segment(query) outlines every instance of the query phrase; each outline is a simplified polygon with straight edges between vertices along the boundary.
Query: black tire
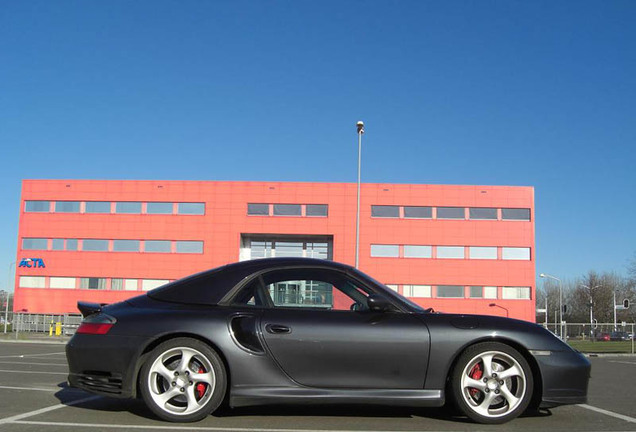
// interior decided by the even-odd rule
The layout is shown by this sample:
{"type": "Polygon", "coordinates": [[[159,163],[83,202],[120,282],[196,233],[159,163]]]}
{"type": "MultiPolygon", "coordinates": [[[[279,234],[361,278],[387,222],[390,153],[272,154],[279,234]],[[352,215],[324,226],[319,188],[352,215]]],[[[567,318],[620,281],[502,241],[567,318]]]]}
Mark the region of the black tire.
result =
{"type": "Polygon", "coordinates": [[[496,342],[484,342],[469,347],[461,354],[452,373],[450,381],[451,398],[461,412],[476,422],[484,424],[499,424],[507,422],[515,418],[525,411],[532,398],[534,385],[532,371],[526,359],[515,349],[505,344],[496,342]]]}
{"type": "Polygon", "coordinates": [[[192,422],[201,420],[215,411],[221,404],[225,395],[227,384],[227,378],[225,368],[219,355],[208,345],[198,340],[184,337],[169,340],[160,344],[150,353],[141,369],[139,385],[144,402],[153,413],[163,420],[174,422],[192,422]]]}

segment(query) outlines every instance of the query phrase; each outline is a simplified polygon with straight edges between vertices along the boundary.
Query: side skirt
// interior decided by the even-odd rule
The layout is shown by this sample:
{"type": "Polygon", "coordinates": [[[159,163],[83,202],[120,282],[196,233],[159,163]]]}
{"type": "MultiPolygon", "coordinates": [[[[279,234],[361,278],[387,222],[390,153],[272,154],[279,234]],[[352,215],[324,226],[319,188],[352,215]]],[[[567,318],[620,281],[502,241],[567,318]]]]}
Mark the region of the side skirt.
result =
{"type": "Polygon", "coordinates": [[[392,406],[419,407],[439,407],[445,404],[444,390],[424,390],[402,389],[395,390],[385,389],[327,389],[280,387],[236,387],[231,389],[230,396],[230,406],[235,407],[276,404],[374,404],[392,406]]]}

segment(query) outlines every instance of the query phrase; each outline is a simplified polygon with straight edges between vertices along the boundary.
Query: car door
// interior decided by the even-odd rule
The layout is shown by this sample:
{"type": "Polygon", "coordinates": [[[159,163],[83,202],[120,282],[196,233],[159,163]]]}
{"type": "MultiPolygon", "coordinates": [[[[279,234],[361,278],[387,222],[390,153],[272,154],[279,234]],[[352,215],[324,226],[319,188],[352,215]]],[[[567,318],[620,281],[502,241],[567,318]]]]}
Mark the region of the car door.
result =
{"type": "Polygon", "coordinates": [[[396,310],[380,312],[370,311],[366,305],[366,299],[374,290],[340,271],[331,269],[285,269],[262,274],[262,289],[272,298],[271,307],[264,310],[261,321],[261,330],[268,350],[287,375],[300,384],[311,387],[332,388],[403,389],[423,389],[429,354],[429,332],[424,323],[412,314],[396,310]]]}

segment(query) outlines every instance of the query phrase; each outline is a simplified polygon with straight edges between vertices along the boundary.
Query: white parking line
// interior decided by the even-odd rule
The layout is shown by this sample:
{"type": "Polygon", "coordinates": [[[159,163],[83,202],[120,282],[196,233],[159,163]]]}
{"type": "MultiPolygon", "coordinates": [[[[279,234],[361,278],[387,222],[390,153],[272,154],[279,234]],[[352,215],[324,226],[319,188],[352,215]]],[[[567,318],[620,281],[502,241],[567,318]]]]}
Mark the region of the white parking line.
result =
{"type": "Polygon", "coordinates": [[[29,390],[40,391],[55,392],[63,390],[63,388],[40,388],[20,387],[4,386],[0,386],[0,389],[19,390],[29,390]]]}
{"type": "Polygon", "coordinates": [[[610,361],[612,360],[608,361],[612,363],[628,364],[632,365],[636,365],[636,362],[617,361],[610,361]]]}
{"type": "Polygon", "coordinates": [[[86,402],[100,398],[100,396],[92,396],[73,401],[62,404],[58,404],[37,410],[1,419],[0,420],[0,425],[8,423],[14,423],[20,420],[55,410],[69,406],[71,406],[86,402]]]}
{"type": "Polygon", "coordinates": [[[50,366],[54,366],[65,367],[68,365],[65,363],[61,363],[57,364],[53,363],[47,363],[27,362],[12,362],[0,361],[0,364],[22,365],[35,365],[50,366]]]}
{"type": "MultiPolygon", "coordinates": [[[[106,424],[77,423],[65,422],[18,421],[12,421],[11,424],[21,424],[28,425],[47,426],[88,428],[111,429],[140,429],[169,430],[202,431],[216,431],[239,432],[355,432],[357,431],[334,429],[301,429],[259,428],[216,427],[183,426],[185,425],[166,426],[160,425],[128,425],[106,424]]],[[[372,431],[375,432],[405,432],[394,430],[385,430],[383,431],[372,431]]],[[[451,430],[446,432],[460,432],[451,430]]]]}
{"type": "Polygon", "coordinates": [[[576,406],[578,406],[592,411],[610,416],[616,418],[629,422],[634,423],[636,423],[636,418],[631,417],[603,409],[585,404],[580,404],[576,406]]]}
{"type": "Polygon", "coordinates": [[[0,372],[13,373],[37,374],[45,374],[64,375],[68,375],[68,373],[62,372],[55,372],[35,371],[30,371],[10,370],[0,370],[0,372]]]}
{"type": "Polygon", "coordinates": [[[0,358],[15,358],[36,357],[45,356],[56,355],[65,354],[65,352],[56,352],[52,353],[34,354],[13,355],[5,356],[0,356],[0,358]]]}

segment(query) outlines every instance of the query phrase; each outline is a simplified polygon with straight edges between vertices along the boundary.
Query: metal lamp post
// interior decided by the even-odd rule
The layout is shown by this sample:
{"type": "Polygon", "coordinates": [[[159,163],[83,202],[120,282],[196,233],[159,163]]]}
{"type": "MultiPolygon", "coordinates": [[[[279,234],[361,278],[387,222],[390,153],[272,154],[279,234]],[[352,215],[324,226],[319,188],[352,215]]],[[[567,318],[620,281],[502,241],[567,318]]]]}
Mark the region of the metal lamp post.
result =
{"type": "Polygon", "coordinates": [[[355,268],[359,268],[359,242],[360,220],[360,199],[361,177],[361,156],[362,136],[364,133],[364,124],[362,121],[358,121],[356,127],[357,125],[358,143],[358,165],[357,188],[357,201],[356,224],[356,237],[355,260],[355,268]]]}
{"type": "Polygon", "coordinates": [[[490,302],[489,307],[495,307],[500,308],[504,310],[506,314],[506,317],[509,317],[509,310],[506,308],[495,303],[491,303],[490,302]]]}
{"type": "Polygon", "coordinates": [[[617,330],[617,316],[616,312],[617,308],[616,301],[616,292],[614,289],[613,294],[613,308],[614,322],[614,326],[613,331],[616,332],[617,330]]]}
{"type": "Polygon", "coordinates": [[[7,283],[7,289],[5,311],[4,333],[7,333],[8,318],[9,302],[9,296],[10,294],[9,287],[11,284],[11,266],[15,266],[16,262],[12,262],[9,266],[8,276],[7,283]]]}
{"type": "Polygon", "coordinates": [[[559,282],[559,326],[560,338],[563,339],[563,320],[562,313],[563,315],[562,298],[562,283],[561,279],[551,275],[543,273],[541,273],[540,276],[542,278],[548,278],[556,280],[559,282]]]}
{"type": "Polygon", "coordinates": [[[600,288],[602,286],[600,285],[596,285],[592,287],[582,284],[579,285],[589,290],[590,296],[590,338],[593,339],[593,300],[592,293],[596,288],[600,288]]]}

